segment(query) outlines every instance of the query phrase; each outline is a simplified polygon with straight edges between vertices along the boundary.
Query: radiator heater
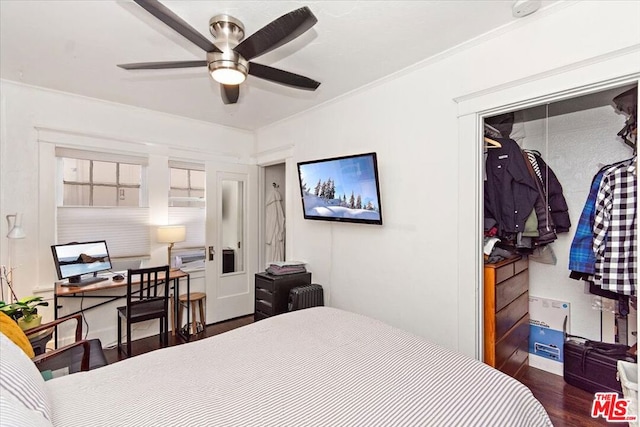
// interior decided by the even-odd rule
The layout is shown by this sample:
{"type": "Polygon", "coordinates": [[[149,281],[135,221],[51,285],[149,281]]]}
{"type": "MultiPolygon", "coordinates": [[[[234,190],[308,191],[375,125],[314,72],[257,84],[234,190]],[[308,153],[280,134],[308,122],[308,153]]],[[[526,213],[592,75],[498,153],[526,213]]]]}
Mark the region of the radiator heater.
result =
{"type": "Polygon", "coordinates": [[[311,284],[309,285],[299,286],[291,289],[289,294],[288,311],[293,311],[316,306],[324,306],[324,298],[322,285],[316,284],[311,284]]]}

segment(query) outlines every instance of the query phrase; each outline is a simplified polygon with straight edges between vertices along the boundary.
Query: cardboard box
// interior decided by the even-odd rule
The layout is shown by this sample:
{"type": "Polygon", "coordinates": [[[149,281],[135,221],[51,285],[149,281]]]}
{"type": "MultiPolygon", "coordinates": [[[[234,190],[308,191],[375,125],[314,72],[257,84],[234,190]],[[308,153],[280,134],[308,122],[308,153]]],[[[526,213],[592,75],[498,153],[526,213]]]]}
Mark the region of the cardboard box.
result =
{"type": "Polygon", "coordinates": [[[570,323],[570,303],[537,297],[529,296],[529,303],[530,326],[529,345],[529,365],[558,375],[563,375],[563,363],[564,359],[563,350],[564,335],[563,331],[563,327],[566,317],[568,331],[570,323]]]}

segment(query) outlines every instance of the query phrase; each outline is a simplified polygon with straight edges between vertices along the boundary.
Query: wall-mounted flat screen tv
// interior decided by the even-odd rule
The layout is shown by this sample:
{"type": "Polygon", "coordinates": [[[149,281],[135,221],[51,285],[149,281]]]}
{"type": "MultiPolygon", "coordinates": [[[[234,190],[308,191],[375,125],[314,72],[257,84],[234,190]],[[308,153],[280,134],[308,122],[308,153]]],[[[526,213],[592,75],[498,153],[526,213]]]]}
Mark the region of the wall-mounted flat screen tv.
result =
{"type": "Polygon", "coordinates": [[[361,154],[310,161],[298,162],[298,171],[304,215],[305,219],[373,224],[382,225],[382,211],[381,207],[376,153],[361,154]]]}

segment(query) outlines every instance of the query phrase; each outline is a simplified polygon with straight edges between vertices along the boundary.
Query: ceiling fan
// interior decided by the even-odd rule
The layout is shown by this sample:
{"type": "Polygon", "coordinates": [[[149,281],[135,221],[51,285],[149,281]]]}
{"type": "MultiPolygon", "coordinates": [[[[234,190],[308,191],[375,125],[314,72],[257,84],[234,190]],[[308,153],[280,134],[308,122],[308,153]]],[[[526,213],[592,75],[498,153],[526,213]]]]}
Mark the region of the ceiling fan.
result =
{"type": "Polygon", "coordinates": [[[255,58],[283,45],[293,40],[307,31],[316,23],[317,19],[308,7],[302,7],[284,15],[268,24],[244,40],[244,27],[241,21],[231,16],[224,14],[213,16],[209,22],[210,31],[218,43],[215,45],[165,6],[155,0],[133,0],[140,6],[206,52],[206,60],[155,62],[119,64],[118,67],[129,70],[165,69],[207,66],[212,78],[220,84],[223,104],[235,104],[239,96],[239,85],[250,75],[294,88],[309,90],[315,90],[321,83],[303,76],[250,61],[255,58]]]}

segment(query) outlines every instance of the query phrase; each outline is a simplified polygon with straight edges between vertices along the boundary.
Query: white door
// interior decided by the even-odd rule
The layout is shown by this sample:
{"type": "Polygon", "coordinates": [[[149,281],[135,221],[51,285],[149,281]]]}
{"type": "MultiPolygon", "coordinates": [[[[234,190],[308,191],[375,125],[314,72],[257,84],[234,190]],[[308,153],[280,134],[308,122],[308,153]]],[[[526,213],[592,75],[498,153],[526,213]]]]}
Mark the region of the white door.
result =
{"type": "Polygon", "coordinates": [[[253,313],[254,309],[254,295],[253,274],[256,270],[258,253],[257,216],[257,166],[211,162],[206,162],[206,175],[207,220],[206,229],[206,260],[207,323],[217,322],[253,313]]]}

